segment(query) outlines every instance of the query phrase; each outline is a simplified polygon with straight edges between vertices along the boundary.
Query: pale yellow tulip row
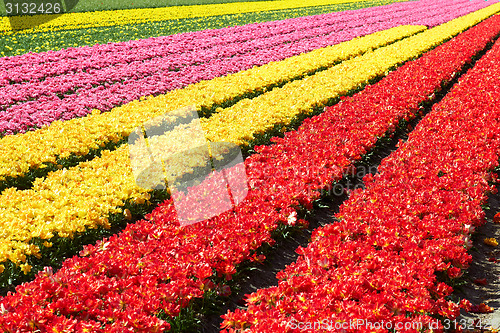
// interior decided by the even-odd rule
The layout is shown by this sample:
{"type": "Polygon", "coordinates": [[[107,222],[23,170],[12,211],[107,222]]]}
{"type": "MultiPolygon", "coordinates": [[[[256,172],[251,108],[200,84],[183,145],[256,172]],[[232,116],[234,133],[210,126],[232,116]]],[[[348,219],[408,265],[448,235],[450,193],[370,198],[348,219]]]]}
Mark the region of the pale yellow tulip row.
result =
{"type": "Polygon", "coordinates": [[[146,23],[169,20],[245,13],[298,8],[320,6],[361,1],[363,0],[308,0],[307,2],[299,0],[280,0],[276,1],[244,2],[185,6],[176,6],[156,8],[146,8],[89,12],[75,13],[68,13],[60,15],[40,15],[13,17],[3,17],[0,21],[0,33],[7,34],[13,33],[11,21],[16,20],[16,30],[21,29],[23,33],[55,31],[59,30],[78,29],[121,25],[146,23]],[[47,21],[52,16],[54,19],[47,21]]]}
{"type": "MultiPolygon", "coordinates": [[[[140,203],[149,198],[148,190],[137,187],[132,171],[127,144],[112,152],[105,152],[101,157],[69,169],[60,170],[49,174],[44,180],[40,179],[35,182],[33,189],[21,191],[9,189],[0,194],[0,209],[2,217],[0,221],[0,233],[2,241],[0,247],[0,262],[10,260],[19,264],[23,262],[27,255],[37,255],[39,249],[26,244],[33,236],[48,240],[56,233],[63,237],[70,237],[75,232],[102,225],[107,226],[109,213],[120,213],[124,201],[130,199],[140,203]]],[[[327,70],[298,81],[294,81],[282,87],[249,101],[243,100],[230,108],[222,110],[216,116],[201,122],[209,140],[215,141],[220,140],[244,144],[250,140],[255,132],[261,131],[273,121],[279,121],[285,124],[297,114],[310,112],[311,105],[320,105],[330,98],[337,97],[360,86],[372,78],[383,75],[392,67],[415,57],[490,16],[500,10],[500,3],[408,38],[391,45],[344,62],[327,70]],[[222,121],[223,115],[232,121],[226,122],[222,121]]]]}
{"type": "Polygon", "coordinates": [[[199,110],[213,106],[246,94],[254,92],[281,82],[286,82],[297,77],[334,64],[424,30],[424,26],[401,26],[307,53],[240,72],[198,83],[154,97],[143,98],[113,109],[106,113],[94,112],[83,118],[77,118],[66,121],[56,121],[46,128],[21,134],[6,136],[0,139],[0,181],[9,176],[16,177],[25,175],[32,168],[44,167],[44,163],[55,163],[57,155],[64,159],[71,155],[86,155],[90,148],[96,148],[111,141],[116,142],[128,136],[134,128],[155,117],[170,113],[175,117],[175,110],[187,106],[193,105],[199,110]]]}

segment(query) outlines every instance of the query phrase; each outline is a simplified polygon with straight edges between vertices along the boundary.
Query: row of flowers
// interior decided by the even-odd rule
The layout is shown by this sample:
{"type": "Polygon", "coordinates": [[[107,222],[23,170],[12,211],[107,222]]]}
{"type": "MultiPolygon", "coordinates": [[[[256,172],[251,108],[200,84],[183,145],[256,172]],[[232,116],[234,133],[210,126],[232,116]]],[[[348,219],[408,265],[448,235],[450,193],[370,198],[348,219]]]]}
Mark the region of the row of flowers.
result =
{"type": "MultiPolygon", "coordinates": [[[[144,96],[162,94],[172,90],[182,88],[190,84],[261,65],[274,61],[278,61],[323,47],[349,40],[354,38],[400,25],[401,21],[409,21],[404,18],[395,17],[391,13],[348,23],[317,27],[297,32],[235,44],[214,47],[203,51],[201,56],[199,50],[175,55],[171,55],[166,58],[160,55],[146,62],[140,61],[111,67],[48,78],[42,81],[37,81],[0,87],[0,108],[5,112],[0,112],[0,132],[7,134],[25,131],[34,127],[41,127],[59,119],[67,120],[90,113],[93,108],[104,112],[144,96]]],[[[436,13],[425,10],[419,15],[414,12],[405,12],[404,15],[414,17],[416,20],[433,15],[437,17],[453,9],[447,7],[436,13]]]]}
{"type": "Polygon", "coordinates": [[[235,6],[230,3],[184,6],[180,7],[178,6],[155,8],[147,8],[120,10],[76,13],[67,13],[59,16],[55,15],[54,19],[47,22],[47,15],[42,15],[11,17],[10,18],[4,17],[0,20],[0,32],[4,34],[10,34],[15,33],[13,26],[25,33],[74,29],[142,23],[187,18],[255,12],[304,7],[310,7],[334,4],[345,2],[345,0],[311,0],[306,4],[299,0],[282,0],[278,1],[243,2],[235,6]],[[15,24],[11,23],[15,20],[15,24]]]}
{"type": "Polygon", "coordinates": [[[140,60],[147,60],[158,56],[190,51],[201,51],[208,48],[212,48],[214,44],[223,45],[250,40],[254,38],[271,37],[278,34],[284,34],[299,30],[332,24],[339,24],[351,20],[358,20],[362,18],[371,16],[374,12],[380,13],[380,8],[386,11],[390,8],[393,12],[409,7],[400,4],[396,7],[392,6],[376,7],[338,13],[332,13],[259,23],[213,30],[205,30],[125,42],[66,49],[52,52],[34,53],[0,59],[0,68],[6,71],[2,71],[1,84],[18,83],[25,81],[75,72],[79,70],[97,69],[119,63],[127,63],[140,60]]]}
{"type": "MultiPolygon", "coordinates": [[[[143,200],[148,198],[150,190],[140,187],[136,184],[130,159],[128,145],[125,144],[113,151],[104,151],[102,156],[68,169],[65,168],[48,174],[46,178],[38,178],[34,181],[32,189],[18,190],[12,187],[5,190],[0,194],[2,237],[3,242],[0,246],[0,263],[9,260],[17,264],[25,263],[27,255],[39,256],[39,248],[34,245],[26,245],[34,238],[50,240],[55,233],[62,237],[71,237],[78,232],[83,232],[87,228],[94,228],[100,225],[107,227],[109,214],[119,213],[126,200],[143,200]]],[[[312,64],[325,63],[334,60],[327,56],[333,53],[351,50],[357,53],[362,52],[360,48],[366,49],[378,44],[383,44],[423,30],[423,27],[398,27],[389,30],[349,42],[344,47],[316,53],[315,57],[301,57],[312,60],[312,64]]],[[[303,91],[277,88],[260,96],[272,94],[274,100],[282,102],[281,107],[271,105],[266,98],[260,105],[256,104],[256,109],[267,111],[269,122],[264,125],[269,126],[274,119],[269,115],[280,112],[287,121],[298,114],[308,112],[312,104],[299,109],[293,108],[303,91]],[[290,111],[287,118],[285,108],[290,111]]],[[[202,122],[202,127],[208,140],[214,142],[231,142],[243,145],[249,143],[250,138],[243,138],[244,133],[234,141],[233,131],[238,130],[240,120],[236,117],[223,124],[212,124],[210,119],[221,119],[212,117],[206,122],[202,122]],[[222,125],[226,130],[225,137],[220,135],[220,127],[215,140],[212,128],[222,125]]],[[[317,88],[322,86],[315,80],[299,80],[309,91],[315,89],[322,92],[318,96],[315,103],[324,103],[327,99],[354,89],[346,84],[341,92],[323,91],[317,88]]],[[[170,138],[177,134],[180,142],[187,132],[186,126],[179,126],[177,130],[169,131],[170,138]]],[[[273,66],[280,72],[290,74],[292,67],[273,66]]],[[[239,85],[255,85],[249,77],[239,85]]],[[[172,113],[165,116],[165,122],[177,122],[177,118],[170,120],[172,113]]],[[[256,123],[263,114],[256,114],[251,119],[256,123]]],[[[355,69],[361,76],[366,67],[360,67],[355,69]]],[[[63,137],[67,130],[66,123],[62,123],[63,137]]],[[[246,100],[242,100],[235,105],[247,105],[246,100]]],[[[311,62],[300,63],[300,67],[311,65],[311,62]]],[[[386,69],[377,69],[380,76],[386,69]]],[[[418,56],[418,51],[408,57],[418,56]]],[[[387,56],[385,52],[379,60],[387,56]]],[[[178,100],[184,104],[186,100],[178,100]]],[[[266,128],[258,128],[262,132],[266,128]]],[[[367,75],[373,73],[368,70],[367,75]]]]}
{"type": "MultiPolygon", "coordinates": [[[[460,276],[472,258],[466,251],[472,246],[470,236],[476,226],[485,222],[481,205],[487,202],[487,194],[497,190],[487,182],[497,179],[492,170],[497,166],[500,155],[500,40],[493,47],[450,91],[419,124],[409,136],[408,140],[380,164],[377,175],[364,177],[366,190],[356,190],[342,206],[336,217],[339,222],[315,230],[309,246],[298,248],[299,258],[276,276],[280,281],[278,286],[260,290],[247,296],[247,307],[245,311],[236,310],[225,315],[225,332],[297,332],[325,332],[333,330],[348,332],[379,332],[403,331],[407,332],[440,331],[444,324],[434,318],[456,318],[461,307],[471,310],[472,306],[466,299],[456,303],[447,300],[453,289],[446,281],[460,276]],[[442,273],[446,276],[438,280],[437,275],[442,273]]],[[[444,66],[454,54],[443,54],[434,59],[434,66],[442,62],[444,66]]],[[[405,84],[417,86],[411,81],[405,84]]]]}
{"type": "Polygon", "coordinates": [[[79,257],[74,257],[64,262],[62,269],[55,273],[49,268],[39,274],[35,280],[17,287],[16,293],[0,298],[0,328],[9,333],[31,327],[42,330],[116,332],[126,329],[142,329],[152,332],[166,330],[169,325],[155,316],[161,313],[175,317],[192,299],[202,297],[204,292],[215,287],[209,278],[215,274],[230,280],[236,269],[235,265],[246,260],[264,260],[251,254],[264,243],[273,243],[271,233],[281,223],[290,225],[306,223],[297,219],[295,207],[300,206],[310,209],[313,201],[319,197],[319,190],[340,179],[362,155],[375,146],[377,138],[394,131],[398,121],[413,117],[423,103],[468,62],[500,32],[500,16],[494,16],[419,59],[390,74],[380,82],[349,98],[318,116],[306,120],[299,130],[287,133],[284,138],[275,138],[275,145],[256,147],[258,152],[245,160],[250,189],[247,198],[232,211],[203,222],[185,227],[179,227],[173,203],[170,199],[155,209],[146,219],[130,225],[121,233],[94,245],[86,246],[79,257]]]}
{"type": "Polygon", "coordinates": [[[309,30],[238,44],[204,51],[205,56],[200,56],[197,50],[177,56],[169,56],[167,60],[159,58],[145,62],[139,61],[126,65],[94,71],[88,71],[70,75],[59,76],[39,82],[16,84],[0,88],[0,106],[5,112],[0,112],[0,133],[11,134],[45,126],[58,119],[66,120],[85,115],[96,109],[105,112],[116,106],[130,102],[143,96],[163,94],[174,89],[179,89],[190,84],[276,61],[316,49],[349,40],[354,38],[399,25],[403,22],[413,23],[433,17],[437,20],[450,11],[456,14],[461,12],[451,5],[432,12],[428,8],[417,11],[398,12],[403,17],[396,17],[392,14],[377,14],[371,19],[367,17],[351,23],[317,27],[309,30]],[[28,100],[19,104],[11,104],[28,100]]]}
{"type": "MultiPolygon", "coordinates": [[[[240,43],[259,38],[285,34],[300,30],[328,25],[349,24],[338,29],[345,29],[353,21],[358,22],[370,17],[377,16],[379,21],[406,13],[406,22],[401,16],[399,24],[415,24],[426,25],[431,27],[451,20],[446,17],[452,12],[453,18],[463,15],[463,10],[471,11],[478,8],[471,7],[470,3],[460,3],[448,2],[437,5],[423,2],[407,2],[385,6],[335,13],[253,24],[236,27],[213,30],[206,30],[134,41],[60,50],[56,52],[32,53],[20,56],[0,59],[0,68],[3,69],[0,79],[0,85],[20,83],[27,81],[40,81],[47,77],[68,74],[84,71],[148,60],[178,53],[181,49],[185,52],[205,50],[224,45],[228,47],[233,43],[240,43]],[[433,15],[416,18],[411,15],[424,10],[431,12],[441,11],[433,15]],[[443,13],[443,8],[449,7],[443,13]]],[[[186,64],[182,62],[179,67],[186,64]]]]}
{"type": "Polygon", "coordinates": [[[274,21],[307,16],[319,15],[327,13],[355,10],[369,7],[387,5],[398,0],[368,0],[361,2],[350,2],[317,7],[307,7],[242,14],[234,14],[183,19],[171,21],[163,21],[106,27],[98,27],[82,29],[63,30],[39,33],[23,34],[0,35],[0,53],[0,57],[13,56],[36,52],[42,52],[100,44],[124,42],[161,36],[167,36],[202,30],[215,30],[246,25],[261,22],[274,21]]]}
{"type": "MultiPolygon", "coordinates": [[[[425,27],[398,27],[387,31],[380,32],[330,47],[324,48],[244,71],[190,85],[185,88],[172,91],[164,95],[133,101],[104,113],[95,112],[83,118],[72,119],[64,122],[56,121],[46,128],[21,134],[3,137],[0,141],[0,178],[22,176],[29,172],[30,168],[43,167],[44,163],[55,163],[57,157],[65,158],[72,155],[86,155],[90,148],[95,148],[112,141],[116,142],[129,135],[133,129],[149,119],[183,107],[187,104],[196,106],[198,110],[208,109],[239,97],[263,91],[268,88],[341,61],[423,30],[425,27]]],[[[159,82],[151,82],[151,86],[157,86],[159,82]]],[[[156,79],[153,75],[152,80],[156,79]]]]}
{"type": "MultiPolygon", "coordinates": [[[[421,12],[430,11],[431,7],[386,13],[381,10],[373,10],[355,20],[347,16],[342,18],[319,16],[315,21],[305,20],[290,22],[285,26],[281,25],[274,28],[267,28],[247,26],[244,33],[225,34],[221,36],[206,37],[205,40],[171,42],[159,44],[154,38],[143,40],[139,43],[130,43],[129,48],[110,52],[99,52],[99,46],[94,46],[88,50],[93,54],[89,57],[77,57],[48,62],[37,65],[32,64],[19,66],[14,65],[3,73],[3,84],[7,86],[2,88],[2,104],[8,104],[39,96],[46,92],[63,92],[70,90],[63,86],[73,82],[74,88],[86,86],[88,75],[94,75],[101,79],[109,75],[101,74],[106,68],[115,77],[129,78],[131,74],[118,75],[117,70],[121,70],[125,66],[138,71],[148,73],[153,71],[148,66],[150,62],[161,59],[166,63],[165,68],[177,68],[193,64],[206,62],[214,58],[214,54],[218,54],[223,57],[230,57],[239,54],[244,54],[259,48],[267,49],[273,46],[297,42],[301,39],[308,39],[321,36],[343,36],[331,34],[337,33],[366,24],[370,24],[387,21],[391,19],[406,17],[412,22],[427,18],[429,14],[419,18],[421,12]],[[10,101],[6,95],[12,94],[13,87],[28,89],[24,96],[20,95],[12,96],[10,101]],[[42,90],[38,95],[34,95],[31,87],[37,87],[42,90]],[[58,79],[67,78],[62,87],[59,87],[59,81],[52,81],[58,79]],[[249,33],[254,28],[258,29],[252,37],[249,33]],[[108,68],[115,66],[120,68],[108,68]],[[145,71],[143,67],[150,70],[145,71]]],[[[446,7],[440,10],[434,15],[440,17],[456,7],[446,7]]],[[[91,81],[92,85],[101,81],[91,81]]],[[[112,77],[112,81],[118,81],[112,77]]]]}

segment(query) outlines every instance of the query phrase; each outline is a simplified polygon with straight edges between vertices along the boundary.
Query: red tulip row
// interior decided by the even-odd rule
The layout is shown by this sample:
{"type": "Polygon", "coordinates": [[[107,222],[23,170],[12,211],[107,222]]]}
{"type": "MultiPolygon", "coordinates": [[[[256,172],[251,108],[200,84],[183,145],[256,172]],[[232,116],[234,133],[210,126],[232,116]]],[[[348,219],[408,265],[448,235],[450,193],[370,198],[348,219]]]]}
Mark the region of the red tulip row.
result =
{"type": "MultiPolygon", "coordinates": [[[[67,259],[57,274],[48,269],[39,274],[35,280],[17,287],[16,292],[0,299],[0,329],[10,332],[36,327],[41,330],[115,332],[122,332],[126,329],[146,330],[150,332],[168,329],[169,324],[159,319],[157,315],[175,316],[195,298],[201,298],[206,290],[215,287],[211,279],[217,275],[229,281],[236,270],[235,265],[246,260],[263,260],[253,252],[264,243],[274,244],[270,233],[281,224],[306,224],[297,218],[296,207],[312,208],[312,202],[319,197],[319,190],[340,179],[348,169],[376,144],[377,138],[393,131],[400,120],[411,118],[419,109],[419,104],[425,101],[458,71],[491,40],[500,33],[500,16],[495,16],[460,35],[417,60],[407,64],[378,83],[349,98],[320,115],[305,121],[298,131],[287,133],[284,138],[274,138],[274,145],[257,147],[257,152],[245,161],[250,189],[246,198],[234,209],[209,220],[186,227],[179,227],[173,203],[170,199],[155,209],[146,219],[130,225],[121,233],[85,248],[79,257],[67,259]]],[[[223,286],[218,286],[220,293],[229,291],[223,286]]]]}
{"type": "MultiPolygon", "coordinates": [[[[471,260],[467,250],[471,246],[470,235],[474,228],[484,222],[484,213],[480,206],[487,201],[487,194],[497,190],[487,182],[497,177],[491,171],[497,166],[500,155],[500,40],[492,48],[427,115],[399,148],[381,163],[376,176],[369,175],[364,178],[366,190],[355,190],[336,215],[340,222],[315,230],[309,247],[296,250],[300,255],[297,261],[278,274],[279,285],[247,295],[248,308],[244,311],[237,310],[224,316],[225,332],[238,332],[246,328],[245,332],[326,332],[330,331],[359,332],[384,332],[394,331],[420,332],[424,329],[443,329],[444,324],[435,318],[443,317],[454,318],[459,314],[460,307],[470,308],[470,302],[463,300],[458,304],[447,300],[453,289],[444,282],[460,276],[471,260]]],[[[438,66],[440,57],[436,57],[429,65],[438,66]]],[[[451,54],[441,59],[443,66],[450,58],[451,54]]],[[[428,57],[419,63],[427,63],[428,57]]]]}

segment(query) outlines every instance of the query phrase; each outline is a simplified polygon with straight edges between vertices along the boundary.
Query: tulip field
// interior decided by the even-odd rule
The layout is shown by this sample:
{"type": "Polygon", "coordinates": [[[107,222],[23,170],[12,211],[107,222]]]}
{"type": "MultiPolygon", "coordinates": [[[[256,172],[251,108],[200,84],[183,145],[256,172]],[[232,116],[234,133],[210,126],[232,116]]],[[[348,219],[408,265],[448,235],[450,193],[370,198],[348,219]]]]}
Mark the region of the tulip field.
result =
{"type": "MultiPolygon", "coordinates": [[[[500,2],[489,0],[415,0],[411,1],[363,0],[188,1],[178,6],[163,7],[161,1],[122,4],[107,0],[94,9],[82,0],[67,14],[0,17],[0,332],[223,332],[227,333],[324,332],[486,332],[498,332],[499,328],[465,321],[460,316],[469,313],[492,313],[498,309],[458,294],[473,258],[475,231],[488,223],[500,223],[500,212],[487,213],[489,196],[497,195],[500,147],[500,2]],[[245,295],[238,292],[242,279],[254,285],[252,271],[269,265],[268,254],[282,246],[284,238],[310,233],[307,244],[294,248],[294,260],[276,274],[276,281],[245,295]],[[356,177],[363,187],[343,190],[344,197],[324,226],[311,226],[321,201],[330,200],[332,186],[340,186],[392,140],[396,142],[375,165],[377,171],[356,177]],[[217,171],[217,164],[227,160],[228,150],[242,158],[241,165],[217,171]],[[136,157],[160,164],[137,165],[136,157]],[[174,186],[188,183],[179,195],[174,186]],[[181,208],[192,221],[184,224],[181,208]],[[224,307],[237,299],[238,307],[224,307]],[[223,205],[228,190],[232,200],[223,205]],[[154,187],[158,178],[166,186],[154,187]],[[208,177],[197,179],[208,168],[208,177]]],[[[493,250],[499,243],[493,235],[483,243],[493,250]]]]}

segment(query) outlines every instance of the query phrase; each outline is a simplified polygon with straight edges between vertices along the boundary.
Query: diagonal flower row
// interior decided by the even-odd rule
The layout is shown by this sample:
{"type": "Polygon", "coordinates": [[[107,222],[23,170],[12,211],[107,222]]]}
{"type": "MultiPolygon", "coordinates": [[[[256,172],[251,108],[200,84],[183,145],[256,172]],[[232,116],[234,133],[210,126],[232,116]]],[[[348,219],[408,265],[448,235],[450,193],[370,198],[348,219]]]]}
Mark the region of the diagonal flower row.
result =
{"type": "Polygon", "coordinates": [[[425,6],[416,2],[414,6],[404,11],[385,13],[379,9],[373,11],[357,20],[350,20],[343,24],[329,23],[306,30],[279,35],[274,37],[234,44],[227,44],[202,52],[207,56],[200,56],[199,49],[178,55],[170,55],[166,60],[160,55],[148,61],[135,61],[126,65],[104,68],[49,78],[42,81],[32,80],[28,82],[0,87],[0,133],[13,134],[48,125],[57,119],[66,120],[87,115],[94,109],[107,112],[114,107],[136,100],[142,96],[157,95],[201,81],[210,79],[280,60],[329,45],[333,45],[357,37],[404,24],[417,24],[423,21],[429,24],[457,17],[476,8],[469,3],[457,4],[425,6]]]}
{"type": "Polygon", "coordinates": [[[45,15],[36,15],[30,16],[26,15],[8,18],[3,16],[0,20],[0,34],[10,34],[15,33],[13,26],[18,30],[23,29],[20,33],[27,33],[73,29],[122,25],[179,19],[193,17],[201,17],[275,10],[305,7],[310,7],[358,1],[359,0],[311,0],[306,4],[299,0],[280,0],[278,1],[243,2],[237,6],[227,3],[201,5],[179,6],[174,6],[154,8],[143,8],[119,10],[99,11],[75,13],[65,13],[48,21],[45,15]]]}
{"type": "MultiPolygon", "coordinates": [[[[304,223],[297,220],[295,207],[299,206],[311,208],[312,202],[319,197],[319,190],[338,180],[365,153],[374,147],[378,138],[393,131],[400,120],[414,117],[422,104],[480,51],[500,32],[500,16],[494,16],[418,59],[389,74],[385,79],[340,103],[322,114],[305,121],[298,131],[287,133],[284,138],[274,140],[275,145],[257,147],[257,153],[245,160],[250,188],[249,195],[234,211],[222,214],[210,220],[183,228],[178,227],[172,201],[168,200],[152,212],[146,219],[130,225],[121,233],[92,246],[85,247],[80,257],[69,258],[56,274],[49,269],[40,273],[34,281],[17,287],[16,293],[0,298],[0,325],[5,331],[33,327],[43,330],[56,329],[93,330],[97,332],[104,330],[112,332],[131,328],[153,330],[168,329],[168,324],[154,316],[161,312],[173,317],[194,298],[202,297],[205,290],[213,287],[208,279],[215,273],[229,280],[236,269],[235,265],[251,258],[254,250],[264,243],[273,243],[271,233],[280,224],[304,223]]],[[[484,179],[478,178],[479,185],[485,185],[484,179]]],[[[489,129],[499,125],[493,122],[489,129]]],[[[495,164],[491,160],[488,168],[495,164]]]]}
{"type": "MultiPolygon", "coordinates": [[[[467,250],[471,246],[470,235],[474,228],[485,221],[481,205],[486,202],[488,193],[497,190],[487,182],[495,178],[491,172],[497,166],[500,155],[500,40],[493,47],[450,91],[419,124],[409,136],[408,140],[380,164],[378,175],[365,177],[366,190],[356,190],[342,206],[337,216],[339,222],[315,230],[310,244],[305,248],[298,248],[299,259],[276,276],[280,281],[278,286],[259,290],[247,297],[248,308],[244,311],[236,310],[225,315],[225,332],[277,332],[326,332],[336,330],[347,332],[372,332],[376,326],[379,332],[388,332],[392,329],[409,332],[444,328],[435,317],[456,318],[461,305],[467,309],[471,304],[465,300],[458,304],[447,300],[453,289],[435,276],[438,271],[452,279],[460,276],[471,260],[467,250]]],[[[452,53],[434,58],[434,66],[441,62],[444,67],[452,53]]]]}
{"type": "MultiPolygon", "coordinates": [[[[137,185],[134,176],[127,143],[112,151],[104,151],[100,157],[81,163],[74,167],[51,172],[44,178],[37,178],[33,184],[32,189],[24,190],[9,187],[0,194],[0,208],[2,212],[0,219],[2,242],[0,246],[0,263],[8,260],[17,264],[25,263],[27,255],[39,256],[39,247],[29,242],[34,238],[49,240],[56,234],[62,237],[72,237],[76,233],[100,226],[109,227],[108,216],[122,212],[122,208],[127,200],[141,201],[150,197],[151,189],[145,189],[137,185]]],[[[386,69],[363,66],[363,61],[358,61],[352,67],[358,75],[355,82],[347,81],[342,85],[336,85],[334,91],[327,85],[321,90],[316,88],[322,86],[320,81],[311,80],[295,89],[275,89],[263,95],[272,94],[273,99],[282,102],[280,106],[271,104],[267,98],[253,103],[253,107],[262,111],[252,117],[252,122],[257,124],[268,118],[264,126],[251,128],[251,135],[258,131],[263,132],[275,123],[284,122],[289,123],[293,117],[310,112],[313,103],[324,104],[329,98],[344,94],[365,81],[371,76],[382,75],[386,69]],[[304,105],[293,107],[301,94],[306,93],[315,87],[318,93],[304,105]]],[[[220,141],[231,142],[242,145],[248,145],[250,139],[243,136],[248,130],[235,140],[232,131],[240,132],[240,121],[237,117],[223,124],[202,121],[202,128],[210,142],[220,141]],[[213,127],[217,127],[219,136],[215,139],[213,127]],[[220,134],[221,128],[225,129],[226,136],[220,134]]],[[[423,27],[399,27],[365,38],[362,42],[359,38],[355,44],[367,48],[374,43],[384,43],[421,31],[423,27]]],[[[170,136],[176,140],[174,134],[178,134],[179,143],[189,130],[184,126],[179,126],[177,131],[171,131],[170,136]]],[[[254,108],[242,109],[239,116],[246,120],[254,108]]],[[[397,64],[401,57],[393,56],[383,60],[397,64]]],[[[418,50],[410,49],[405,56],[410,57],[418,55],[418,50]]],[[[344,71],[333,71],[332,80],[344,71]]],[[[246,99],[235,105],[247,105],[246,99]]],[[[333,59],[324,58],[318,62],[327,62],[333,59]]],[[[62,124],[63,136],[68,128],[62,124]]],[[[223,113],[228,109],[223,109],[218,113],[223,113]]],[[[322,75],[320,79],[324,80],[326,76],[322,75]]],[[[434,41],[428,37],[430,44],[434,41]]],[[[282,68],[280,72],[288,72],[282,68]]],[[[471,24],[469,20],[465,24],[471,24]]]]}
{"type": "Polygon", "coordinates": [[[218,29],[187,32],[179,34],[122,42],[66,49],[37,53],[29,53],[16,56],[0,58],[0,67],[3,71],[0,76],[0,85],[18,83],[32,79],[41,79],[47,76],[61,75],[81,69],[94,69],[119,63],[130,62],[138,59],[137,53],[142,54],[145,60],[155,56],[159,49],[172,54],[178,53],[180,49],[186,51],[201,50],[212,47],[213,43],[221,44],[248,40],[254,38],[259,38],[266,35],[271,36],[276,33],[284,34],[302,29],[305,25],[310,27],[321,26],[326,21],[337,22],[356,21],[374,12],[394,13],[411,9],[428,8],[431,12],[442,6],[453,6],[459,13],[451,12],[439,18],[433,18],[424,25],[432,27],[490,5],[482,1],[448,0],[444,3],[436,4],[429,0],[420,0],[366,8],[272,21],[218,29]],[[121,55],[118,59],[114,54],[121,55]]]}
{"type": "MultiPolygon", "coordinates": [[[[127,146],[123,145],[115,151],[103,153],[102,157],[81,164],[75,167],[50,173],[45,179],[38,179],[33,185],[33,189],[20,191],[13,188],[6,189],[0,196],[0,203],[3,213],[0,222],[3,228],[3,241],[0,247],[0,262],[9,261],[17,265],[22,264],[23,271],[29,271],[29,265],[25,264],[27,255],[39,256],[40,247],[29,242],[34,238],[47,240],[57,234],[61,237],[72,237],[75,233],[99,226],[109,227],[108,216],[121,212],[126,200],[143,200],[149,197],[149,191],[137,186],[132,173],[127,146]]],[[[470,26],[481,21],[499,8],[500,4],[455,20],[360,57],[342,63],[329,69],[299,81],[295,81],[249,101],[243,99],[233,107],[222,110],[206,122],[202,118],[202,126],[211,142],[227,141],[246,146],[254,135],[268,130],[274,124],[287,126],[294,117],[308,114],[314,106],[323,105],[331,98],[336,98],[361,86],[369,80],[381,75],[392,67],[417,56],[470,26]]]]}
{"type": "MultiPolygon", "coordinates": [[[[214,114],[208,119],[201,119],[211,141],[229,141],[241,145],[245,145],[257,135],[262,134],[277,124],[288,125],[293,117],[310,112],[314,107],[326,104],[329,100],[346,94],[381,76],[405,61],[412,59],[434,47],[458,33],[464,30],[463,22],[473,18],[485,11],[479,11],[464,17],[459,18],[419,34],[414,35],[387,46],[376,49],[361,56],[347,60],[326,70],[300,80],[296,80],[250,100],[243,100],[232,106],[214,114]],[[289,100],[280,96],[294,96],[293,104],[289,104],[289,100]],[[273,112],[268,112],[267,105],[271,105],[273,112]]],[[[486,11],[500,9],[500,4],[487,8],[486,11]]]]}
{"type": "MultiPolygon", "coordinates": [[[[163,108],[167,102],[169,110],[185,106],[186,102],[208,108],[234,98],[257,91],[265,86],[272,85],[292,78],[297,75],[303,75],[304,69],[289,72],[289,68],[296,68],[302,62],[309,62],[317,56],[315,53],[286,60],[282,65],[274,63],[240,73],[233,74],[215,81],[198,83],[177,91],[141,102],[135,101],[121,107],[112,109],[110,114],[92,115],[63,124],[56,121],[48,128],[24,135],[0,139],[1,158],[0,170],[0,178],[7,176],[20,176],[26,174],[30,168],[37,168],[45,162],[54,163],[57,156],[64,158],[72,154],[82,155],[90,147],[95,147],[106,144],[111,141],[117,141],[129,134],[132,129],[148,119],[163,113],[163,108]]],[[[352,51],[343,50],[344,54],[336,49],[332,55],[320,59],[332,58],[331,64],[364,51],[353,48],[352,51]]],[[[306,72],[318,67],[307,66],[306,72]]],[[[327,66],[329,63],[321,63],[314,66],[327,66]]],[[[358,43],[354,41],[348,45],[353,47],[358,43]]]]}
{"type": "MultiPolygon", "coordinates": [[[[148,119],[163,114],[165,103],[170,110],[185,106],[187,101],[202,108],[208,108],[234,98],[256,91],[264,87],[288,80],[309,71],[334,63],[363,52],[368,45],[361,39],[352,41],[332,49],[322,49],[309,54],[290,58],[281,63],[274,63],[207,82],[201,82],[173,92],[143,101],[135,101],[121,107],[115,108],[108,113],[97,115],[93,114],[81,119],[72,120],[63,124],[57,121],[46,129],[6,138],[0,140],[1,159],[0,168],[0,178],[7,176],[15,177],[24,175],[32,168],[43,167],[43,163],[55,163],[56,157],[64,158],[74,154],[79,155],[86,154],[89,148],[94,148],[111,142],[115,142],[128,135],[132,129],[148,119]],[[316,59],[329,59],[329,62],[317,62],[316,59]],[[358,45],[365,45],[360,50],[358,45]],[[333,53],[328,55],[324,51],[333,53]],[[312,60],[315,64],[309,65],[312,60]],[[303,68],[303,63],[308,64],[303,68]]],[[[493,6],[481,11],[483,19],[495,11],[493,6]]]]}
{"type": "MultiPolygon", "coordinates": [[[[400,14],[417,14],[421,11],[426,10],[431,13],[442,12],[444,8],[450,7],[449,11],[456,17],[461,16],[463,9],[471,11],[479,9],[467,2],[466,4],[449,2],[440,5],[417,1],[355,10],[295,18],[214,30],[206,30],[120,43],[114,43],[89,47],[75,48],[66,49],[54,52],[32,53],[20,56],[0,59],[0,67],[4,70],[0,81],[1,85],[5,85],[43,79],[48,77],[74,73],[84,70],[88,72],[93,69],[99,69],[111,66],[126,64],[194,51],[212,54],[210,50],[215,49],[220,53],[225,53],[244,46],[243,42],[258,40],[265,42],[266,38],[294,33],[302,33],[315,28],[326,28],[333,26],[340,30],[358,25],[352,23],[377,17],[377,21],[381,22],[388,18],[396,17],[400,14]]],[[[438,25],[452,19],[443,20],[447,15],[429,16],[433,24],[428,26],[438,25]]],[[[428,19],[425,17],[417,18],[406,17],[407,24],[428,19]]],[[[167,59],[172,65],[185,66],[185,61],[174,62],[168,57],[167,59]]],[[[330,31],[325,31],[321,34],[325,35],[330,31]]]]}
{"type": "MultiPolygon", "coordinates": [[[[409,9],[409,3],[402,3],[389,6],[384,6],[347,11],[340,13],[336,12],[326,14],[251,24],[227,28],[189,32],[180,34],[124,42],[65,49],[57,51],[37,53],[30,53],[19,56],[0,58],[0,68],[3,69],[0,83],[4,85],[37,79],[77,72],[79,70],[84,70],[98,69],[109,66],[146,60],[161,56],[173,55],[190,51],[203,51],[221,45],[225,45],[274,36],[331,24],[341,24],[351,20],[355,21],[371,15],[375,12],[382,13],[381,10],[392,12],[409,9]]],[[[427,5],[433,9],[432,5],[427,5]]]]}

